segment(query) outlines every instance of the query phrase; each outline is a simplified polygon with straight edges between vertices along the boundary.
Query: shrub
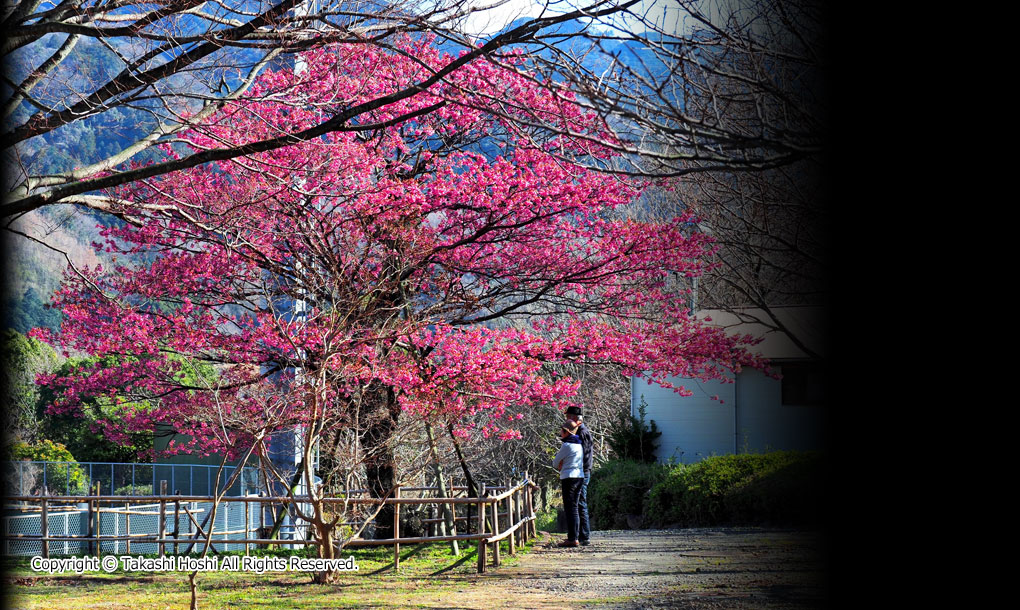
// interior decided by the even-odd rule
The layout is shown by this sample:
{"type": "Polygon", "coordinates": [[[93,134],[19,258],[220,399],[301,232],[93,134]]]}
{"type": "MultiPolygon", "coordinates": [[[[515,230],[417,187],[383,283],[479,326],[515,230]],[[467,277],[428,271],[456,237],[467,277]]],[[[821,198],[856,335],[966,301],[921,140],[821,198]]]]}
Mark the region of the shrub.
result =
{"type": "Polygon", "coordinates": [[[655,452],[658,445],[657,440],[661,435],[654,420],[645,421],[647,404],[643,395],[641,395],[639,409],[639,417],[635,417],[629,413],[625,412],[620,413],[618,418],[611,426],[608,432],[608,442],[612,450],[618,458],[651,463],[656,461],[655,452]]]}
{"type": "Polygon", "coordinates": [[[608,461],[593,471],[588,488],[589,517],[593,529],[617,529],[627,527],[625,515],[642,515],[643,505],[648,491],[665,477],[668,467],[655,463],[647,463],[634,460],[618,460],[608,461]]]}
{"type": "Polygon", "coordinates": [[[714,456],[693,464],[674,466],[663,480],[651,490],[646,508],[646,520],[657,525],[703,526],[725,524],[808,524],[818,521],[818,491],[823,483],[821,456],[814,453],[774,452],[765,454],[749,454],[714,456]]]}
{"type": "Polygon", "coordinates": [[[822,456],[787,453],[770,464],[768,468],[739,483],[727,492],[724,499],[728,520],[732,522],[754,524],[820,526],[824,508],[822,503],[825,497],[825,464],[822,456]]]}
{"type": "MultiPolygon", "coordinates": [[[[25,460],[45,462],[68,462],[70,465],[55,465],[47,468],[45,479],[45,486],[51,495],[60,495],[64,494],[79,495],[86,493],[87,478],[85,473],[65,446],[47,439],[31,445],[23,442],[14,443],[11,448],[11,456],[13,460],[25,460]]],[[[33,469],[38,472],[26,473],[26,476],[34,477],[34,483],[30,483],[32,490],[18,490],[22,492],[36,493],[43,485],[44,481],[42,467],[38,466],[33,469]]]]}
{"type": "Polygon", "coordinates": [[[112,495],[124,495],[147,496],[153,495],[153,489],[151,484],[139,485],[133,485],[128,484],[117,488],[114,490],[112,495]]]}

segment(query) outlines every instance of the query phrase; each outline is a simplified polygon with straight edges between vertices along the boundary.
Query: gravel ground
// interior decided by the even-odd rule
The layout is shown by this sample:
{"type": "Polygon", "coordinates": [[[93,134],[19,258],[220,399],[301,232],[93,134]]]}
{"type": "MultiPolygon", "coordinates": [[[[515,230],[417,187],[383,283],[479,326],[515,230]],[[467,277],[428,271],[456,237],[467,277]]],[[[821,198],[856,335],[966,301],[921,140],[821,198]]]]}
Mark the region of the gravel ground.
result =
{"type": "Polygon", "coordinates": [[[561,538],[548,537],[517,565],[493,569],[442,602],[452,608],[594,608],[620,610],[643,608],[669,608],[743,610],[785,609],[804,610],[827,606],[824,562],[826,558],[822,535],[809,532],[744,528],[656,530],[593,532],[591,546],[565,550],[554,546],[561,538]]]}

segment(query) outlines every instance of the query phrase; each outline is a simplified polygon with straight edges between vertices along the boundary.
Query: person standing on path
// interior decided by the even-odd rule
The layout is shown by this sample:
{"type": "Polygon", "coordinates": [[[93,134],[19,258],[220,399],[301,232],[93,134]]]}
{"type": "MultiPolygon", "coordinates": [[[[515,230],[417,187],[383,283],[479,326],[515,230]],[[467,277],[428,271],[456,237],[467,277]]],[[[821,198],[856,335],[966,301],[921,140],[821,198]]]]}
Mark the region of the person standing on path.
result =
{"type": "Polygon", "coordinates": [[[560,429],[561,447],[553,459],[553,466],[560,471],[561,488],[567,525],[568,538],[556,546],[563,547],[575,547],[579,546],[578,537],[578,530],[579,520],[578,505],[579,495],[583,481],[583,450],[580,439],[576,434],[578,427],[575,423],[568,421],[560,429]]]}
{"type": "Polygon", "coordinates": [[[590,430],[583,422],[583,415],[581,407],[573,406],[567,408],[566,415],[568,421],[578,425],[577,433],[583,450],[583,480],[579,494],[578,507],[579,516],[578,531],[578,543],[582,546],[588,546],[590,542],[590,529],[589,512],[587,500],[587,490],[590,480],[593,463],[593,439],[590,430]]]}

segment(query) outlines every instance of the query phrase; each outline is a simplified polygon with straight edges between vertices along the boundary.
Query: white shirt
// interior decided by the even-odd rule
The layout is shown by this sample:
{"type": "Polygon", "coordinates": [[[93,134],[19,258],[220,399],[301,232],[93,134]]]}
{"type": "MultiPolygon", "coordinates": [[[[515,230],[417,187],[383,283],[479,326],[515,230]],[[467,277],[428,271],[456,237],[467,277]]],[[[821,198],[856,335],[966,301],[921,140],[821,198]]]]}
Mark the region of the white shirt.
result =
{"type": "Polygon", "coordinates": [[[560,479],[573,478],[584,478],[583,463],[583,448],[581,444],[577,443],[564,442],[553,459],[553,466],[560,469],[560,479]]]}

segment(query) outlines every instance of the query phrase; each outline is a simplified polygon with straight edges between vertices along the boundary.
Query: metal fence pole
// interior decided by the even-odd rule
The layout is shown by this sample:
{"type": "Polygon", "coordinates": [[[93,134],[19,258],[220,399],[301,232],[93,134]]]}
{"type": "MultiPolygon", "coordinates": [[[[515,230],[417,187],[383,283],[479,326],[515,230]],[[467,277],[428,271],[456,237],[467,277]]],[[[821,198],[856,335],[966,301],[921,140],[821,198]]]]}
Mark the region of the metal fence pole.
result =
{"type": "MultiPolygon", "coordinates": [[[[86,525],[87,527],[86,531],[88,540],[88,546],[90,554],[94,554],[95,546],[94,541],[92,538],[94,533],[93,520],[93,502],[91,497],[87,497],[87,521],[86,525]]],[[[94,488],[90,486],[88,493],[89,496],[93,495],[94,488]]]]}
{"type": "Polygon", "coordinates": [[[101,527],[102,523],[101,510],[101,503],[98,497],[101,496],[101,481],[97,481],[95,486],[97,499],[95,501],[95,515],[96,519],[95,530],[96,557],[101,557],[102,553],[101,542],[101,527]]]}
{"type": "MultiPolygon", "coordinates": [[[[131,538],[130,540],[131,532],[130,522],[131,514],[131,506],[129,502],[125,507],[125,516],[126,530],[125,534],[127,538],[126,543],[126,552],[129,556],[131,552],[131,538]]],[[[132,476],[132,491],[134,486],[133,483],[133,473],[132,476]]]]}
{"type": "Polygon", "coordinates": [[[111,514],[114,518],[114,555],[119,554],[120,549],[119,548],[120,544],[119,535],[119,516],[115,511],[111,514]]]}

